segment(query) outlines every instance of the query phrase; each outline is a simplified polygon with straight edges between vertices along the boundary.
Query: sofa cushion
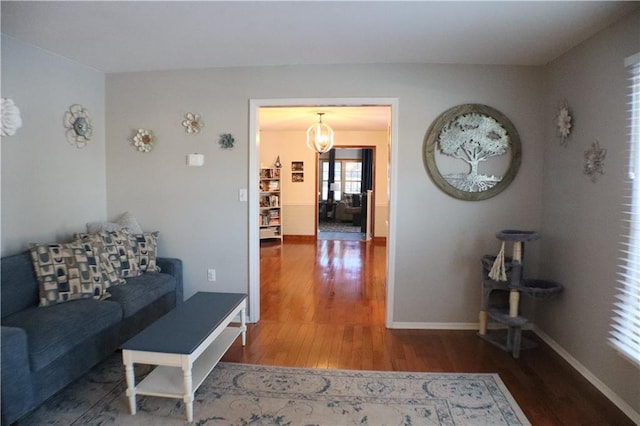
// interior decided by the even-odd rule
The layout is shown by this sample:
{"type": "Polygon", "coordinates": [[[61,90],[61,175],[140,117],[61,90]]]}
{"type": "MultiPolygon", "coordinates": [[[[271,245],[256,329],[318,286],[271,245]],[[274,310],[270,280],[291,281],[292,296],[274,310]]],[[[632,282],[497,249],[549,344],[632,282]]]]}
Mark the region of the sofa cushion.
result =
{"type": "Polygon", "coordinates": [[[37,244],[29,248],[39,286],[40,306],[48,306],[54,304],[78,299],[89,298],[100,299],[104,293],[104,282],[99,257],[87,252],[82,243],[78,242],[63,244],[37,244]]]}
{"type": "Polygon", "coordinates": [[[131,234],[130,237],[132,244],[132,248],[136,257],[137,264],[143,272],[149,271],[150,272],[159,272],[159,268],[156,263],[157,253],[157,243],[159,232],[155,232],[136,234],[131,234]]]}
{"type": "Polygon", "coordinates": [[[0,267],[1,275],[0,281],[2,285],[0,301],[1,303],[0,311],[3,318],[14,313],[30,307],[38,306],[39,298],[38,284],[29,250],[15,255],[7,256],[2,258],[0,267]]]}
{"type": "Polygon", "coordinates": [[[352,200],[352,207],[361,207],[361,199],[360,194],[352,194],[351,198],[352,200]]]}
{"type": "Polygon", "coordinates": [[[28,337],[30,362],[33,370],[37,371],[45,367],[51,362],[69,351],[74,347],[95,334],[112,326],[119,324],[123,316],[122,310],[119,304],[104,300],[84,299],[45,307],[34,307],[18,312],[3,319],[3,325],[21,328],[25,330],[28,337]]]}
{"type": "Polygon", "coordinates": [[[155,272],[147,272],[142,275],[134,278],[127,279],[127,284],[123,286],[110,287],[107,291],[111,294],[110,301],[119,303],[122,307],[125,318],[128,318],[140,310],[166,294],[175,291],[176,287],[176,279],[171,275],[155,272]]]}
{"type": "Polygon", "coordinates": [[[76,234],[76,238],[83,240],[85,242],[89,241],[93,245],[101,245],[108,255],[110,260],[122,278],[126,278],[139,276],[142,272],[138,264],[130,239],[130,232],[124,229],[119,231],[104,231],[93,234],[82,233],[76,234]]]}

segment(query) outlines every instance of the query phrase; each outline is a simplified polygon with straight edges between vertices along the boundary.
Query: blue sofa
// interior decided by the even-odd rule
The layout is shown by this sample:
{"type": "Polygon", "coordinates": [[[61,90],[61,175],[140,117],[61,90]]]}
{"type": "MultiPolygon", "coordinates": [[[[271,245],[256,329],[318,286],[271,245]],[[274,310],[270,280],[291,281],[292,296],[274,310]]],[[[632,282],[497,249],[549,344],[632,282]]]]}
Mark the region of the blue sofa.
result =
{"type": "Polygon", "coordinates": [[[157,264],[162,272],[146,272],[138,277],[126,279],[126,284],[108,288],[111,297],[102,300],[86,299],[76,300],[40,308],[38,284],[29,251],[1,258],[1,425],[9,425],[19,419],[118,349],[120,345],[183,301],[182,261],[174,258],[157,258],[157,264]]]}

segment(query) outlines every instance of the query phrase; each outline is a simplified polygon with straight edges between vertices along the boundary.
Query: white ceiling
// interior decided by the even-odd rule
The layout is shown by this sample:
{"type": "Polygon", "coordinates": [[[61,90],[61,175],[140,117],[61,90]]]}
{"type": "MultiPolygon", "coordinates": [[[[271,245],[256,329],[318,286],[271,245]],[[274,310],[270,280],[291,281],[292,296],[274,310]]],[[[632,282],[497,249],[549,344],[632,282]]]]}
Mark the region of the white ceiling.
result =
{"type": "Polygon", "coordinates": [[[299,64],[380,63],[442,63],[544,65],[622,16],[640,7],[640,2],[591,1],[515,2],[452,1],[436,2],[408,1],[375,2],[313,1],[84,1],[1,1],[1,28],[3,33],[108,73],[117,72],[196,68],[299,64]]]}
{"type": "Polygon", "coordinates": [[[259,121],[261,130],[278,131],[305,131],[313,124],[318,122],[318,113],[324,113],[322,121],[336,131],[344,130],[355,131],[388,131],[391,119],[391,110],[389,106],[331,106],[323,106],[319,107],[264,107],[260,109],[259,121]]]}
{"type": "MultiPolygon", "coordinates": [[[[434,2],[410,1],[288,1],[41,1],[11,1],[1,0],[1,32],[106,73],[218,67],[362,63],[431,63],[544,65],[621,17],[640,8],[640,2],[591,1],[515,2],[452,1],[434,2]]],[[[368,120],[370,128],[386,128],[389,119],[387,109],[349,109],[329,110],[324,107],[325,121],[337,129],[345,126],[357,131],[368,120]],[[340,118],[345,114],[351,118],[349,124],[340,118]]],[[[286,124],[292,126],[292,113],[297,114],[297,126],[307,127],[320,109],[298,109],[265,112],[261,119],[261,124],[279,128],[286,124]]]]}

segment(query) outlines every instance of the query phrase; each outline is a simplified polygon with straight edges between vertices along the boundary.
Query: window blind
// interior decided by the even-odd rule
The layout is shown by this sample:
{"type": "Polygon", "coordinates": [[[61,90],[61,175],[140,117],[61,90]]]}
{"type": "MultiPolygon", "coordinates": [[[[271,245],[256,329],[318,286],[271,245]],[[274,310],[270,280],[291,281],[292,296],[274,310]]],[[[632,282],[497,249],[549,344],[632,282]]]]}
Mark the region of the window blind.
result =
{"type": "Polygon", "coordinates": [[[619,352],[640,367],[640,52],[624,61],[630,72],[629,101],[628,106],[630,115],[629,128],[629,171],[627,185],[627,194],[623,203],[624,223],[624,232],[620,257],[619,274],[617,293],[615,299],[609,341],[619,352]]]}

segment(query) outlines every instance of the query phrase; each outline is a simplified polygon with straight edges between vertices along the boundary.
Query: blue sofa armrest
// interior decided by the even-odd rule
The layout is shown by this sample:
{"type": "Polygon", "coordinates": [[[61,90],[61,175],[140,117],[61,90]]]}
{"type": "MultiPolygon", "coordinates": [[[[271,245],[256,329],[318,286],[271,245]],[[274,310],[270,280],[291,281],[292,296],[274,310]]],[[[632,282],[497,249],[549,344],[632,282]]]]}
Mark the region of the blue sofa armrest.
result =
{"type": "Polygon", "coordinates": [[[176,278],[176,305],[182,304],[183,300],[183,267],[181,259],[174,258],[158,257],[156,260],[156,264],[159,266],[162,273],[170,274],[176,278]]]}
{"type": "Polygon", "coordinates": [[[36,405],[29,361],[27,333],[21,328],[2,326],[0,335],[1,341],[1,381],[2,385],[1,398],[2,425],[8,425],[17,420],[29,411],[36,405]]]}

